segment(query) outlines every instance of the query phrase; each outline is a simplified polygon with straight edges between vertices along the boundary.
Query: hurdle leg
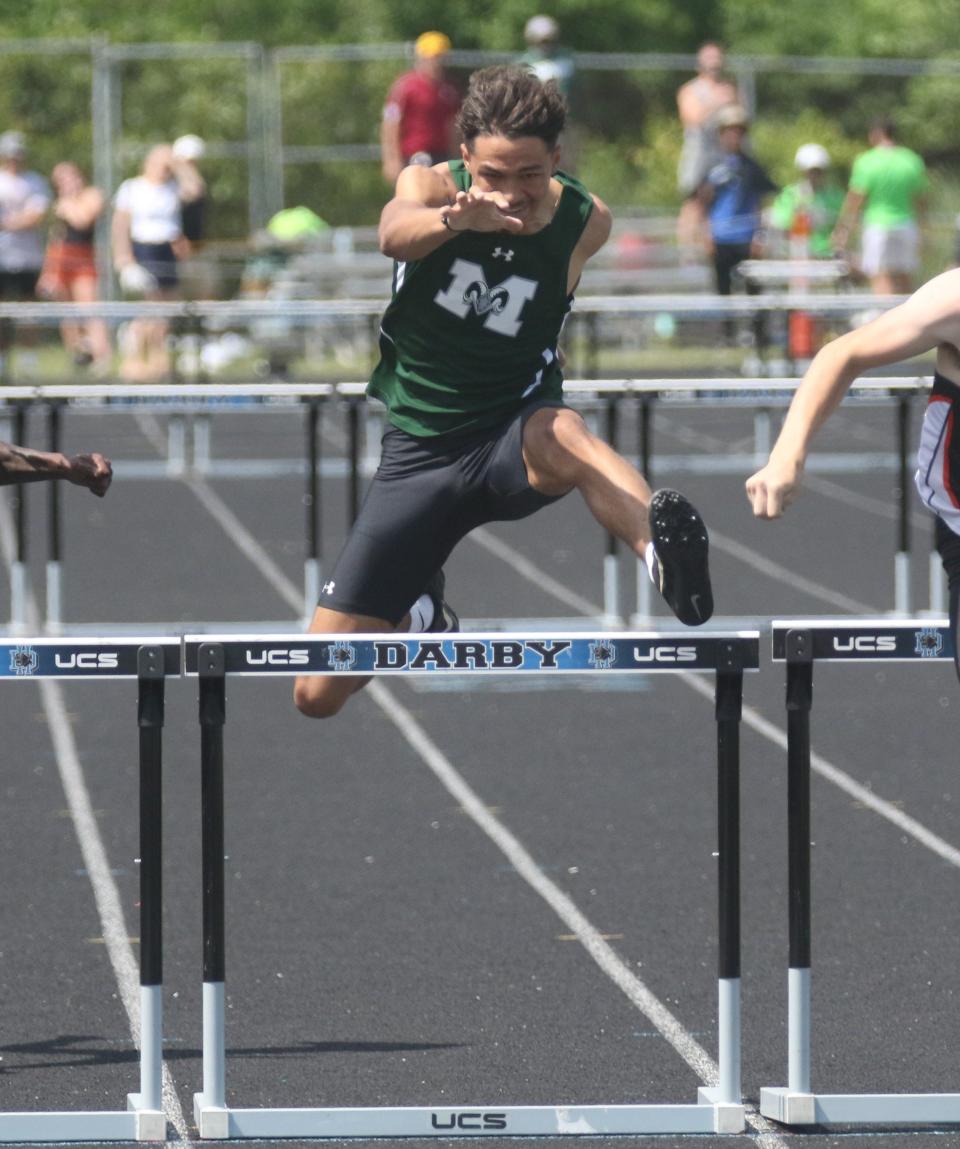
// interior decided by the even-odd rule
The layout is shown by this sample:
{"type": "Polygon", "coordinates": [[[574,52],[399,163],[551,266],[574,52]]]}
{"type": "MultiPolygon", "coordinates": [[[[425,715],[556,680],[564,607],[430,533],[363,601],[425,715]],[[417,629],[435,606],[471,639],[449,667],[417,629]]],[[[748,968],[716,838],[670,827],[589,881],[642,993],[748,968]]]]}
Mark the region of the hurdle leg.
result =
{"type": "MultiPolygon", "coordinates": [[[[49,633],[59,632],[62,622],[62,572],[61,483],[52,481],[48,486],[48,556],[46,566],[46,628],[49,633]]],[[[61,451],[61,403],[53,402],[48,405],[48,450],[53,454],[61,451]]]]}
{"type": "Polygon", "coordinates": [[[898,476],[898,541],[894,570],[895,592],[894,613],[907,615],[910,611],[910,580],[911,558],[909,511],[909,491],[911,486],[908,462],[910,430],[910,404],[908,396],[901,396],[898,401],[897,410],[898,476]]]}
{"type": "MultiPolygon", "coordinates": [[[[23,633],[27,627],[28,576],[27,559],[27,493],[25,484],[20,484],[12,495],[15,525],[15,555],[10,568],[10,592],[11,596],[10,627],[12,634],[23,633]]],[[[27,406],[19,401],[14,408],[14,441],[18,444],[27,445],[27,406]]]]}
{"type": "Polygon", "coordinates": [[[732,643],[721,650],[716,679],[716,704],[718,783],[718,916],[719,945],[718,966],[718,1053],[719,1079],[717,1087],[699,1090],[699,1100],[718,1106],[718,1131],[736,1131],[744,1128],[741,1079],[740,981],[741,971],[740,832],[740,724],[742,713],[743,670],[741,649],[732,643]]]}
{"type": "Polygon", "coordinates": [[[787,670],[788,804],[789,961],[788,982],[788,1084],[786,1088],[761,1089],[761,1114],[788,1124],[810,1124],[814,1122],[816,1103],[811,1091],[810,1056],[811,1016],[810,993],[811,958],[810,803],[810,713],[812,705],[812,634],[808,631],[797,630],[788,632],[786,643],[787,670]]]}
{"type": "Polygon", "coordinates": [[[225,911],[223,751],[223,728],[225,720],[225,681],[223,648],[218,643],[201,645],[199,653],[199,714],[201,729],[201,797],[203,892],[203,1092],[194,1096],[195,1121],[202,1138],[225,1138],[228,1134],[229,1116],[226,1109],[225,1087],[225,911]]]}
{"type": "MultiPolygon", "coordinates": [[[[603,592],[604,622],[609,625],[619,625],[621,619],[620,596],[620,561],[618,551],[618,540],[613,533],[607,532],[605,553],[603,564],[603,592]]],[[[606,441],[616,451],[618,425],[618,406],[616,397],[609,397],[606,404],[606,441]]]]}
{"type": "Polygon", "coordinates": [[[321,409],[320,401],[312,397],[307,404],[306,435],[307,467],[305,499],[306,521],[306,551],[304,575],[304,621],[308,625],[319,599],[322,573],[321,556],[321,530],[320,471],[320,431],[321,409]]]}
{"type": "Polygon", "coordinates": [[[138,649],[138,713],[140,762],[140,1093],[127,1095],[128,1108],[138,1112],[140,1139],[164,1139],[166,1131],[166,1119],[163,1112],[162,1093],[162,731],[164,720],[164,655],[161,646],[149,645],[138,649]]]}

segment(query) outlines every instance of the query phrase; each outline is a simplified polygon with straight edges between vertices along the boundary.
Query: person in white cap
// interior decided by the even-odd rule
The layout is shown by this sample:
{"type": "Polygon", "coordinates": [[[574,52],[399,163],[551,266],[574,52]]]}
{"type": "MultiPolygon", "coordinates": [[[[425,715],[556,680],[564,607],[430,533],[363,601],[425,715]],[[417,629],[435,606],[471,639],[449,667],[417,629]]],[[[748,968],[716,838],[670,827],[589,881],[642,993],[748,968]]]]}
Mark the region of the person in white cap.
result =
{"type": "Polygon", "coordinates": [[[524,33],[527,49],[519,60],[530,66],[539,79],[545,82],[550,80],[555,81],[569,104],[575,76],[575,61],[573,55],[560,45],[560,27],[552,16],[540,14],[532,17],[525,24],[524,33]]]}
{"type": "Polygon", "coordinates": [[[770,215],[771,227],[788,236],[802,229],[807,238],[809,258],[830,258],[834,253],[832,235],[844,201],[844,191],[830,180],[831,158],[826,148],[818,143],[806,143],[799,147],[795,156],[795,166],[802,176],[799,180],[784,187],[771,206],[770,215]]]}
{"type": "Polygon", "coordinates": [[[459,91],[445,78],[445,58],[451,49],[450,38],[440,31],[426,31],[419,36],[414,44],[415,62],[414,68],[398,77],[391,86],[383,108],[381,128],[381,160],[384,179],[392,186],[403,169],[412,162],[427,167],[454,156],[457,144],[455,122],[460,103],[459,91]]]}
{"type": "Polygon", "coordinates": [[[173,173],[178,185],[181,205],[181,223],[183,236],[192,245],[197,245],[205,239],[209,196],[207,184],[198,167],[199,161],[206,155],[206,145],[200,137],[194,134],[186,134],[174,140],[172,147],[172,161],[173,173]]]}

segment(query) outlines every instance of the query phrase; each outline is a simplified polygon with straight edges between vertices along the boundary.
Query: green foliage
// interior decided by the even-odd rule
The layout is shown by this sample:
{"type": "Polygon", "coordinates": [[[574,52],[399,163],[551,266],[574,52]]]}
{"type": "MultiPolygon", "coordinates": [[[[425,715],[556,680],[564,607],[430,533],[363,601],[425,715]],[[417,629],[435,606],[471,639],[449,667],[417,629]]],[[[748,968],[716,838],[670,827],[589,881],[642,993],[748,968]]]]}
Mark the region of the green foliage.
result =
{"type": "MultiPolygon", "coordinates": [[[[262,140],[255,138],[248,156],[248,79],[246,62],[213,57],[214,46],[240,42],[277,46],[408,43],[427,27],[447,31],[457,48],[512,54],[522,50],[524,21],[543,9],[556,16],[570,49],[594,52],[692,52],[707,38],[720,38],[737,55],[945,58],[960,20],[960,0],[855,0],[825,12],[810,0],[784,5],[761,5],[752,0],[646,0],[643,5],[616,0],[554,0],[544,8],[538,0],[408,0],[402,5],[382,0],[167,0],[152,4],[128,0],[4,0],[0,5],[0,34],[8,50],[20,38],[77,37],[81,42],[74,53],[55,55],[36,50],[0,55],[0,128],[21,128],[31,141],[31,166],[47,173],[57,160],[73,157],[89,170],[92,162],[91,56],[82,41],[209,43],[212,54],[204,60],[141,60],[118,65],[121,119],[114,157],[118,177],[132,173],[151,142],[195,131],[212,145],[204,167],[214,193],[213,234],[236,239],[247,234],[251,176],[256,180],[262,140]]],[[[894,113],[903,141],[921,152],[933,169],[933,211],[952,216],[960,202],[955,124],[960,120],[960,76],[861,76],[841,67],[831,75],[808,75],[788,70],[756,76],[757,122],[752,133],[755,152],[780,183],[795,178],[791,160],[798,144],[816,139],[830,150],[842,181],[855,154],[866,146],[866,125],[878,113],[894,113]]],[[[382,98],[392,79],[410,63],[398,53],[393,59],[367,63],[286,61],[281,68],[280,109],[284,147],[307,149],[291,157],[283,172],[286,204],[304,203],[332,223],[374,223],[387,192],[375,158],[318,163],[308,149],[340,145],[376,147],[382,98]]],[[[573,108],[578,174],[611,204],[642,210],[676,209],[675,175],[681,140],[675,105],[676,87],[690,72],[580,70],[573,108]]],[[[463,87],[467,72],[454,68],[453,79],[463,87]]]]}

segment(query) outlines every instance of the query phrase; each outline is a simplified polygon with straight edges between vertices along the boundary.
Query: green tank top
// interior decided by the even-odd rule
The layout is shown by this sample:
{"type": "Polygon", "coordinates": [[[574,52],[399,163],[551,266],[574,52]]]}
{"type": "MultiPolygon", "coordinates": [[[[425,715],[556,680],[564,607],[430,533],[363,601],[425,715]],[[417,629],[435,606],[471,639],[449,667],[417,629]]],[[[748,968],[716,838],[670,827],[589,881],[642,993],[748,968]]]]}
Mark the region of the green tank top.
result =
{"type": "MultiPolygon", "coordinates": [[[[395,263],[392,296],[380,326],[380,359],[366,391],[386,404],[390,423],[420,438],[479,429],[501,421],[529,400],[561,397],[562,375],[557,358],[557,344],[562,324],[574,298],[567,291],[569,261],[594,206],[590,195],[578,181],[558,171],[562,194],[550,224],[529,236],[465,231],[420,260],[395,263]]],[[[467,190],[472,180],[461,160],[448,165],[458,189],[467,190]]]]}

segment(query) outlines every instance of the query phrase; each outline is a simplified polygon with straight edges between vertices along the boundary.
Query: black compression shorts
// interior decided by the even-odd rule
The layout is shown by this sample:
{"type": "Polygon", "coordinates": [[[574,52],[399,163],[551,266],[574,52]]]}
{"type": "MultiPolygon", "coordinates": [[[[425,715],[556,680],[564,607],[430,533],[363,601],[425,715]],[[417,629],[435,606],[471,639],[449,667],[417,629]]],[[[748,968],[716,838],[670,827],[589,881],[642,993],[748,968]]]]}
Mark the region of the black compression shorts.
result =
{"type": "Polygon", "coordinates": [[[419,438],[392,427],[383,436],[380,464],[353,527],[331,575],[322,588],[319,605],[337,611],[368,616],[397,625],[419,596],[432,575],[441,568],[457,543],[474,528],[488,522],[521,519],[563,496],[543,496],[529,485],[522,455],[522,433],[526,420],[539,408],[564,406],[560,401],[545,400],[531,403],[499,426],[467,434],[419,438]]]}

